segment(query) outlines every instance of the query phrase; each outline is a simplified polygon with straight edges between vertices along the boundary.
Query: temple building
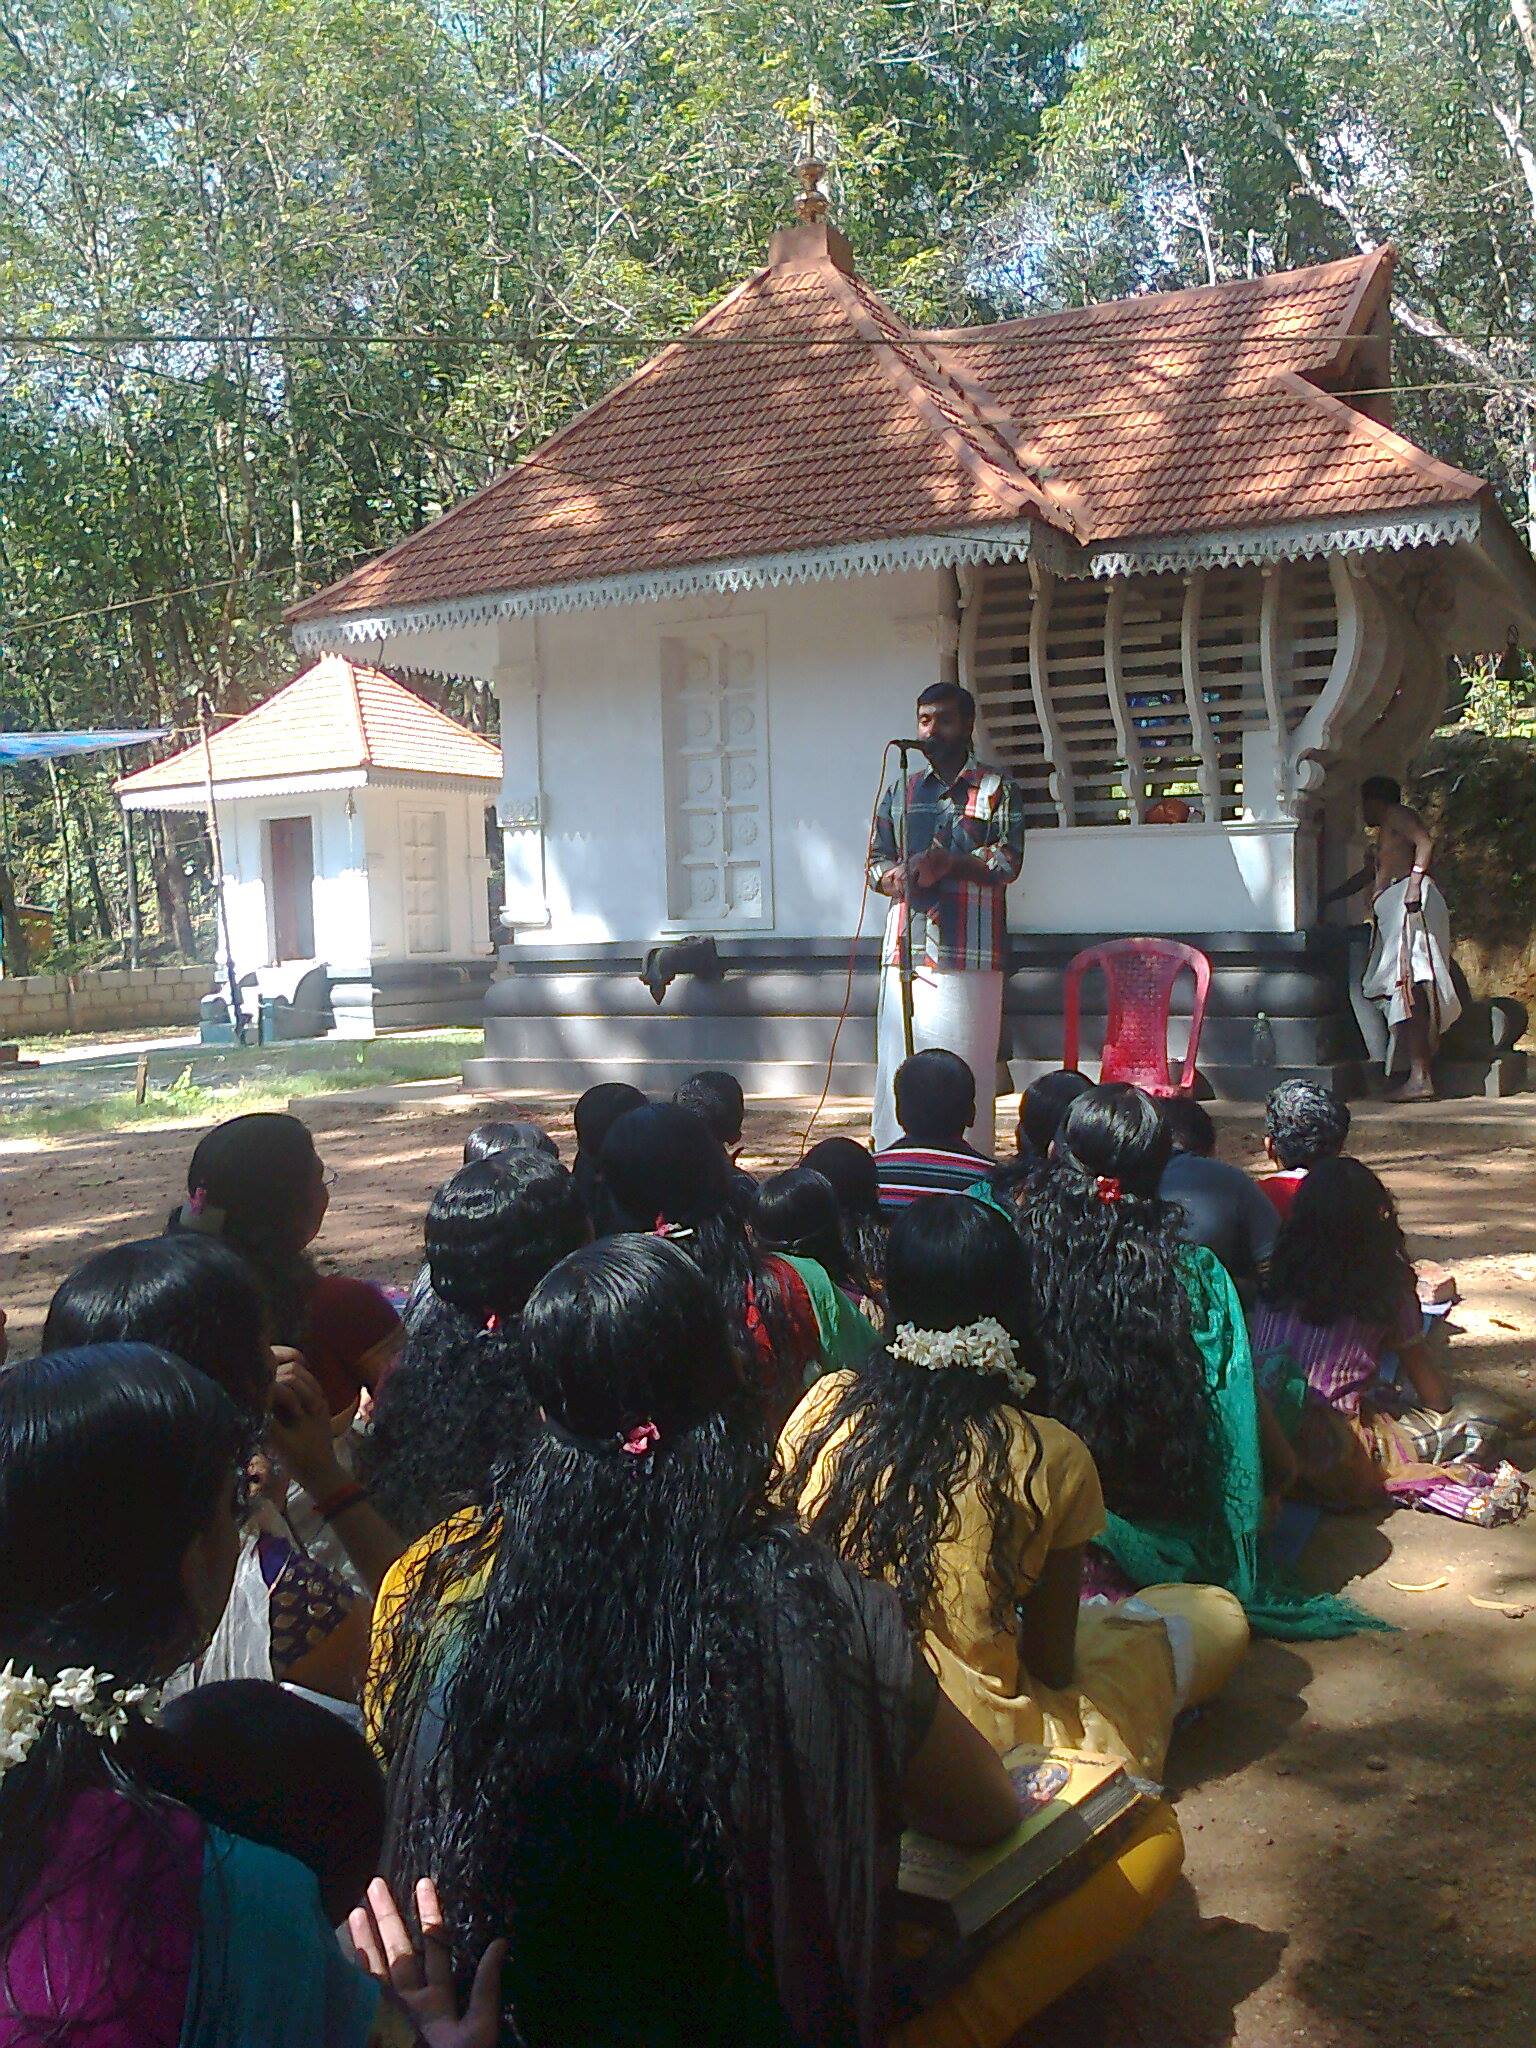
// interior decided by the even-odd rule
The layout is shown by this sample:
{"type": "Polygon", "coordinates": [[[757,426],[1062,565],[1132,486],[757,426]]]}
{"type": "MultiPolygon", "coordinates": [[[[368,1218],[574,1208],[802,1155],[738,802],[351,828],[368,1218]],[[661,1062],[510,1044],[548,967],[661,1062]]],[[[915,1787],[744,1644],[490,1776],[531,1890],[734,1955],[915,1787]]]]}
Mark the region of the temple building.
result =
{"type": "Polygon", "coordinates": [[[502,768],[498,748],[437,710],[391,675],[335,655],[315,663],[269,699],[212,734],[206,758],[200,743],[124,777],[115,786],[124,808],[207,811],[210,795],[218,817],[225,869],[218,964],[209,985],[224,988],[224,933],[249,1022],[263,997],[290,1011],[288,1036],[330,1028],[360,1037],[381,1029],[477,1021],[494,968],[485,816],[500,787],[502,768]]]}
{"type": "Polygon", "coordinates": [[[1028,805],[1024,873],[1008,897],[1013,949],[1002,1050],[1016,1081],[1060,1058],[1060,970],[1078,945],[1108,933],[1169,932],[1204,946],[1216,968],[1200,1067],[1217,1092],[1248,1092],[1279,1070],[1357,1082],[1361,1048],[1347,998],[1344,928],[1321,917],[1321,893],[1360,860],[1356,788],[1365,773],[1399,773],[1442,715],[1451,660],[1536,634],[1536,566],[1485,484],[1408,442],[1392,425],[1387,250],[1301,270],[963,330],[914,331],[861,281],[809,169],[799,224],[776,236],[767,263],[631,377],[484,490],[288,613],[299,649],[481,681],[500,698],[506,940],[474,1083],[584,1086],[589,1066],[655,1086],[707,1061],[773,1093],[820,1088],[855,964],[832,1084],[851,1092],[873,1077],[874,955],[884,902],[862,903],[865,843],[888,738],[911,731],[918,690],[956,676],[979,700],[978,748],[1017,776],[1028,805]],[[659,1007],[638,976],[648,950],[688,936],[714,938],[723,974],[679,978],[659,1007]]]}

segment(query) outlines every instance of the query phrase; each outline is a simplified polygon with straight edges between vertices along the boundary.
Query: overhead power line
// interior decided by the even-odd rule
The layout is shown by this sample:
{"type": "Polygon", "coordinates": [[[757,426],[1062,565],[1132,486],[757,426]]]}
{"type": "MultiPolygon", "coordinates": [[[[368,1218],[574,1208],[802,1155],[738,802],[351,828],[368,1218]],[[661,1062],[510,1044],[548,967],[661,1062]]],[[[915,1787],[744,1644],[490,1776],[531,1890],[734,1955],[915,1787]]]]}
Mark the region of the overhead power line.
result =
{"type": "MultiPolygon", "coordinates": [[[[1094,321],[1083,331],[999,333],[993,332],[910,329],[890,337],[849,334],[822,336],[801,332],[767,335],[687,331],[660,335],[631,331],[527,332],[390,332],[370,334],[331,330],[279,330],[243,333],[209,330],[166,332],[149,329],[99,333],[84,331],[0,330],[0,346],[26,350],[61,348],[105,351],[162,346],[198,346],[279,350],[290,347],[399,348],[462,348],[535,352],[584,348],[661,350],[672,346],[713,350],[745,348],[761,351],[855,351],[913,344],[927,348],[988,349],[1040,346],[1041,341],[1093,347],[1166,342],[1181,349],[1200,346],[1271,348],[1314,341],[1345,342],[1368,337],[1342,334],[1335,328],[1237,336],[1228,330],[1171,335],[1166,327],[1128,328],[1094,321]]],[[[1442,338],[1486,348],[1497,344],[1536,346],[1536,334],[1445,329],[1442,338]]],[[[1021,316],[1007,325],[1066,319],[1075,308],[1053,313],[1021,316]]],[[[1415,335],[1431,342],[1441,337],[1415,335]]]]}

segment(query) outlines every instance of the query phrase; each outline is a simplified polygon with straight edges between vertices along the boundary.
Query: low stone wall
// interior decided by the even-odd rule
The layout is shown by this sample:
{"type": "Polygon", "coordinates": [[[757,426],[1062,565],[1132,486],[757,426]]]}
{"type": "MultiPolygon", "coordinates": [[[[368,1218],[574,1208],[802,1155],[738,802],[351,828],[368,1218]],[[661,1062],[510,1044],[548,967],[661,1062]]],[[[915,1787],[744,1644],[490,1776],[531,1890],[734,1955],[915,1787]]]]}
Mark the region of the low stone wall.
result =
{"type": "Polygon", "coordinates": [[[46,974],[0,978],[0,1041],[69,1032],[149,1030],[197,1023],[201,998],[213,986],[210,968],[197,966],[87,970],[72,974],[46,974]]]}

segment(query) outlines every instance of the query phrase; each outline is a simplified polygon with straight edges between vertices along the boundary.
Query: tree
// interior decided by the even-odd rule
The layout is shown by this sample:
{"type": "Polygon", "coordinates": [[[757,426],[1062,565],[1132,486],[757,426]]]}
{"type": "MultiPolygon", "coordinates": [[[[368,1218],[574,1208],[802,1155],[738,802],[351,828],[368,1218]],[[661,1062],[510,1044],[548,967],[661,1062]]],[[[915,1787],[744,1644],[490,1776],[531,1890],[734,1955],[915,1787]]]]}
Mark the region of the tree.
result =
{"type": "Polygon", "coordinates": [[[1533,433],[1533,286],[1536,282],[1536,152],[1531,139],[1532,22],[1525,0],[1373,0],[1332,8],[1273,0],[1108,0],[1098,11],[1070,88],[1046,119],[1041,170],[1022,211],[1001,217],[981,245],[982,262],[1021,300],[1059,299],[1146,284],[1203,282],[1395,243],[1400,253],[1392,307],[1404,345],[1403,413],[1408,430],[1492,477],[1536,537],[1536,437],[1533,433]],[[1043,251],[1021,247],[1021,230],[1045,228],[1043,251]],[[1083,213],[1097,226],[1084,241],[1083,213]]]}

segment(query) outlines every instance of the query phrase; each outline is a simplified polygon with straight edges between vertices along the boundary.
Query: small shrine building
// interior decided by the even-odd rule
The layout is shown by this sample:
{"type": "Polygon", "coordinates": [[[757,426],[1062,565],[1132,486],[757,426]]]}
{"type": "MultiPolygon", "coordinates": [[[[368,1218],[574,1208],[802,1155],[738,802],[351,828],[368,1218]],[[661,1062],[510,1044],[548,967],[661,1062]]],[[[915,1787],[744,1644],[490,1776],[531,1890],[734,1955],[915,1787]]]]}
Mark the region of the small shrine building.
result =
{"type": "Polygon", "coordinates": [[[207,762],[199,743],[118,780],[116,792],[124,808],[207,811],[209,768],[224,857],[224,907],[236,981],[255,992],[292,1002],[307,977],[310,1007],[328,1011],[348,1036],[391,1027],[476,1021],[494,968],[486,820],[503,778],[500,750],[376,668],[336,655],[323,657],[261,705],[211,734],[207,762]]]}

